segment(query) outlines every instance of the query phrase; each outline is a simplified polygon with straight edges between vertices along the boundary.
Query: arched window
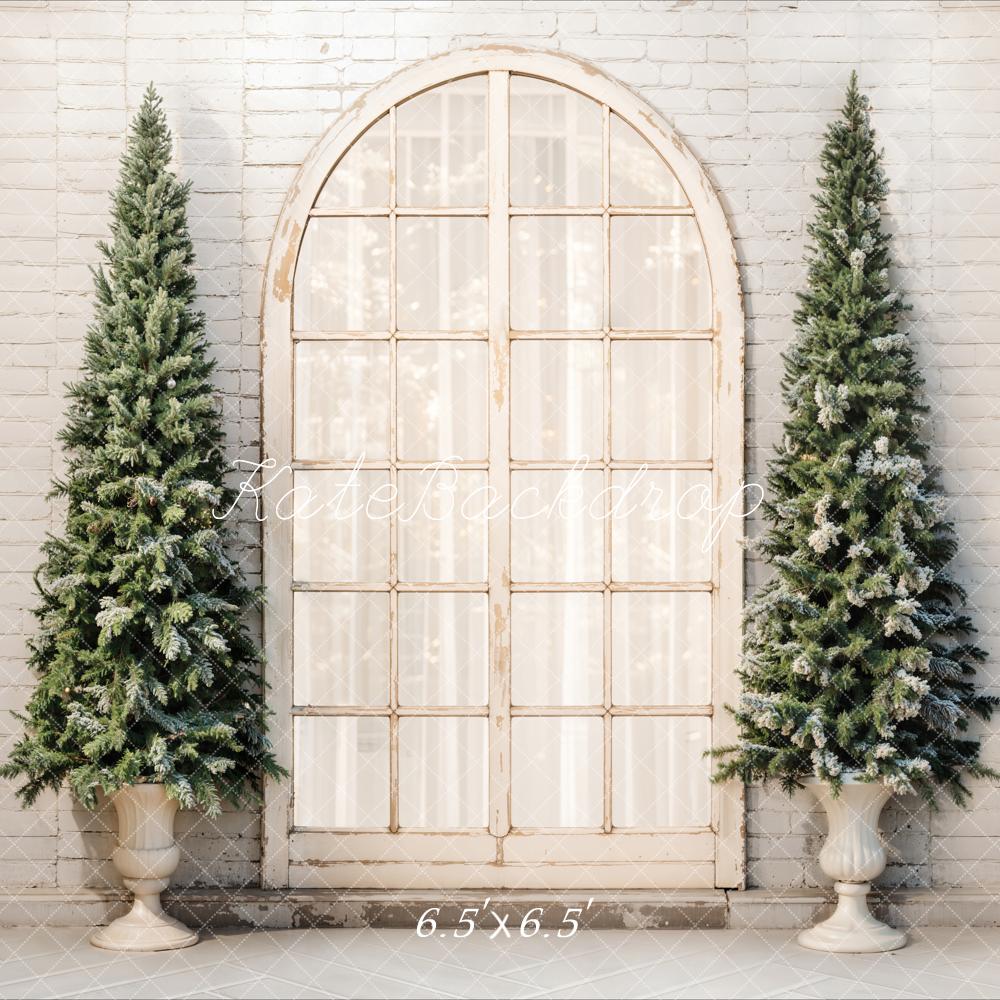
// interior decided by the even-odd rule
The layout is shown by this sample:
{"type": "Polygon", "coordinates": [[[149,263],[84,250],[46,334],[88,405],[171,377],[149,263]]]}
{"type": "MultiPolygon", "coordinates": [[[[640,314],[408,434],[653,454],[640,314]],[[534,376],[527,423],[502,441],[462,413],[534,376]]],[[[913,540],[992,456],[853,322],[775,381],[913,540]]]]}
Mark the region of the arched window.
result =
{"type": "Polygon", "coordinates": [[[265,639],[278,750],[292,777],[267,786],[263,864],[268,885],[346,888],[702,887],[738,885],[742,879],[741,791],[711,786],[704,750],[729,735],[724,712],[737,655],[742,580],[739,506],[742,469],[742,315],[731,241],[718,200],[690,153],[647,106],[592,68],[562,56],[493,48],[449,55],[402,72],[371,92],[323,139],[302,169],[282,210],[266,273],[263,308],[265,498],[265,639]]]}

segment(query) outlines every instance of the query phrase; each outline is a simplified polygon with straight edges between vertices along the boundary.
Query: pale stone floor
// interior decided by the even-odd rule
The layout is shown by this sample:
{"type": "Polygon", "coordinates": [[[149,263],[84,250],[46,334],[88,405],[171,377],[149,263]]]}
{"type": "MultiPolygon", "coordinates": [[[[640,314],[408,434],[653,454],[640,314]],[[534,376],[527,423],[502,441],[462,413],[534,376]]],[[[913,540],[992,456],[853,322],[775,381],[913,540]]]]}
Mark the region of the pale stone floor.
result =
{"type": "Polygon", "coordinates": [[[511,998],[544,997],[805,997],[814,998],[861,997],[1000,997],[1000,929],[936,928],[913,933],[908,949],[882,956],[832,956],[801,950],[788,931],[581,931],[568,941],[549,938],[491,940],[481,931],[461,941],[449,936],[421,939],[408,930],[299,930],[218,932],[187,951],[136,956],[102,952],[89,946],[83,929],[0,929],[0,997],[230,998],[409,997],[511,998]]]}

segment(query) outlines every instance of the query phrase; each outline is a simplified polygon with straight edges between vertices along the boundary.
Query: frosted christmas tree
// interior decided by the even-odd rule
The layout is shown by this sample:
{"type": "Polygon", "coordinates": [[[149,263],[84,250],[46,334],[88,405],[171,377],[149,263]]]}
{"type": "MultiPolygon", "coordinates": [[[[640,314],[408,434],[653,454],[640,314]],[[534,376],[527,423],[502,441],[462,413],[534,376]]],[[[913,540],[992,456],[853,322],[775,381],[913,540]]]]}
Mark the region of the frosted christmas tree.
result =
{"type": "Polygon", "coordinates": [[[194,309],[194,254],[185,212],[190,189],[169,170],[171,139],[159,98],[150,85],[134,122],[113,203],[112,242],[100,247],[105,267],[95,273],[96,313],[86,337],[83,378],[71,387],[68,420],[61,437],[68,453],[67,472],[54,491],[66,501],[65,531],[44,544],[45,561],[38,574],[40,630],[32,645],[31,664],[41,678],[22,719],[26,729],[0,774],[24,780],[19,795],[29,805],[45,787],[58,788],[65,780],[81,803],[94,807],[97,793],[140,783],[159,783],[183,806],[218,812],[222,802],[257,798],[261,773],[280,773],[264,734],[265,710],[259,684],[259,652],[242,618],[260,600],[228,553],[229,529],[215,514],[233,505],[224,483],[223,432],[213,390],[203,315],[194,309]]]}
{"type": "Polygon", "coordinates": [[[906,307],[890,283],[891,241],[879,214],[888,186],[870,122],[869,103],[852,75],[841,116],[828,127],[824,146],[806,288],[795,316],[796,336],[785,357],[784,398],[789,411],[783,442],[769,468],[768,530],[758,544],[774,575],[747,606],[742,677],[744,692],[734,712],[742,736],[736,745],[718,749],[718,778],[777,779],[789,790],[809,775],[837,784],[846,773],[885,782],[898,792],[915,790],[931,801],[940,784],[960,803],[969,794],[962,776],[996,777],[980,760],[980,742],[968,731],[972,716],[988,718],[998,699],[976,692],[973,666],[986,655],[970,640],[974,625],[960,610],[966,595],[946,569],[957,548],[921,430],[927,408],[919,399],[923,381],[901,320],[906,307]]]}

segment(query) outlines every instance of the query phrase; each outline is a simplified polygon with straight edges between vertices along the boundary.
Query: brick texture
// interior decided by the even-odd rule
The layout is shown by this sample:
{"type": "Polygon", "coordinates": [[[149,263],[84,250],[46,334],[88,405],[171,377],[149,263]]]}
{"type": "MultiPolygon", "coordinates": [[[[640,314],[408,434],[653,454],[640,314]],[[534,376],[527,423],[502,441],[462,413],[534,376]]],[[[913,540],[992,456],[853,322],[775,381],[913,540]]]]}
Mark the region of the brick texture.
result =
{"type": "MultiPolygon", "coordinates": [[[[668,119],[702,162],[720,194],[735,240],[747,299],[747,477],[758,482],[783,417],[778,391],[781,351],[789,338],[822,128],[838,106],[852,66],[872,97],[893,191],[887,211],[897,238],[898,280],[914,305],[910,327],[926,367],[932,431],[962,545],[954,568],[968,589],[991,658],[981,671],[985,685],[1000,687],[1000,516],[1000,187],[1000,11],[995,3],[956,3],[589,0],[502,2],[195,2],[146,3],[13,0],[0,3],[0,335],[4,350],[0,384],[0,710],[22,706],[30,689],[24,640],[31,631],[31,579],[43,535],[61,519],[44,494],[61,461],[55,438],[63,413],[63,385],[76,370],[90,310],[90,267],[96,260],[95,239],[107,236],[108,201],[126,124],[150,78],[160,87],[177,140],[177,166],[194,184],[190,213],[198,256],[200,304],[208,316],[231,455],[254,459],[259,449],[259,303],[262,268],[281,202],[301,160],[346,105],[403,65],[453,48],[500,41],[559,50],[590,60],[640,94],[668,119]]],[[[886,884],[978,887],[1000,880],[1000,794],[976,786],[973,810],[928,811],[905,799],[891,803],[883,822],[892,851],[886,884]]],[[[8,786],[0,788],[0,881],[11,886],[105,885],[117,879],[108,861],[114,817],[84,813],[65,794],[44,796],[29,812],[20,810],[8,786]]],[[[803,797],[754,787],[747,798],[749,882],[774,889],[822,883],[814,857],[825,825],[803,797]]],[[[229,811],[217,823],[183,816],[181,884],[254,884],[258,878],[259,845],[255,815],[229,811]]],[[[259,533],[254,522],[241,525],[241,557],[251,577],[260,573],[259,533]]],[[[0,711],[0,752],[9,748],[17,725],[0,711]]],[[[994,726],[986,732],[988,760],[1000,765],[1000,740],[994,726]]],[[[760,581],[761,567],[748,565],[749,587],[760,581]]]]}

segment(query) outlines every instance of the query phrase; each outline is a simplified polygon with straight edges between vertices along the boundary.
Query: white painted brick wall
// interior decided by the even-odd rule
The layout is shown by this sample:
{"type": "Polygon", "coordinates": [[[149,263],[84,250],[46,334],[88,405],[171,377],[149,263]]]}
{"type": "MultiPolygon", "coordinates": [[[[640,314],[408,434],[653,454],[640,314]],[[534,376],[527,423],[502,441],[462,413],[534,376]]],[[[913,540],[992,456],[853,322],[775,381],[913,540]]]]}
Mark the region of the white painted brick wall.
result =
{"type": "MultiPolygon", "coordinates": [[[[1000,681],[1000,515],[1000,13],[995,4],[844,2],[580,0],[475,3],[428,0],[389,2],[99,2],[14,0],[0,3],[0,332],[5,360],[0,380],[0,710],[21,707],[30,689],[23,639],[31,632],[31,578],[44,532],[60,520],[43,496],[61,461],[53,442],[62,418],[63,381],[75,371],[91,306],[88,267],[96,261],[95,239],[107,235],[107,191],[114,182],[124,127],[149,79],[157,82],[176,132],[178,167],[195,182],[190,213],[198,250],[200,305],[208,314],[231,453],[252,458],[258,450],[258,315],[261,272],[277,213],[296,168],[319,136],[364,89],[411,61],[458,47],[500,41],[565,51],[593,62],[640,93],[670,121],[701,160],[719,191],[736,241],[747,298],[747,456],[750,479],[758,479],[783,417],[778,392],[780,352],[788,340],[822,128],[839,104],[852,65],[873,98],[893,189],[889,222],[897,234],[898,278],[915,306],[911,326],[927,371],[931,424],[963,545],[955,570],[967,584],[991,658],[982,676],[994,688],[1000,681]]],[[[70,886],[111,882],[109,817],[84,813],[65,795],[45,795],[31,811],[21,811],[5,786],[0,791],[0,882],[6,885],[70,886]]],[[[1000,882],[1000,795],[976,788],[976,810],[929,813],[910,800],[893,803],[884,820],[895,855],[885,878],[890,884],[976,886],[1000,882]]],[[[823,880],[814,860],[824,823],[800,796],[751,788],[747,824],[751,883],[771,887],[808,886],[823,880]]],[[[228,812],[217,824],[185,816],[180,884],[254,883],[259,848],[255,816],[228,812]]],[[[259,574],[256,526],[242,525],[247,571],[259,574]]],[[[15,727],[6,711],[0,711],[0,754],[9,747],[15,727]]],[[[989,733],[988,758],[1000,762],[995,731],[989,733]]],[[[760,579],[760,566],[749,565],[750,584],[760,579]]]]}

